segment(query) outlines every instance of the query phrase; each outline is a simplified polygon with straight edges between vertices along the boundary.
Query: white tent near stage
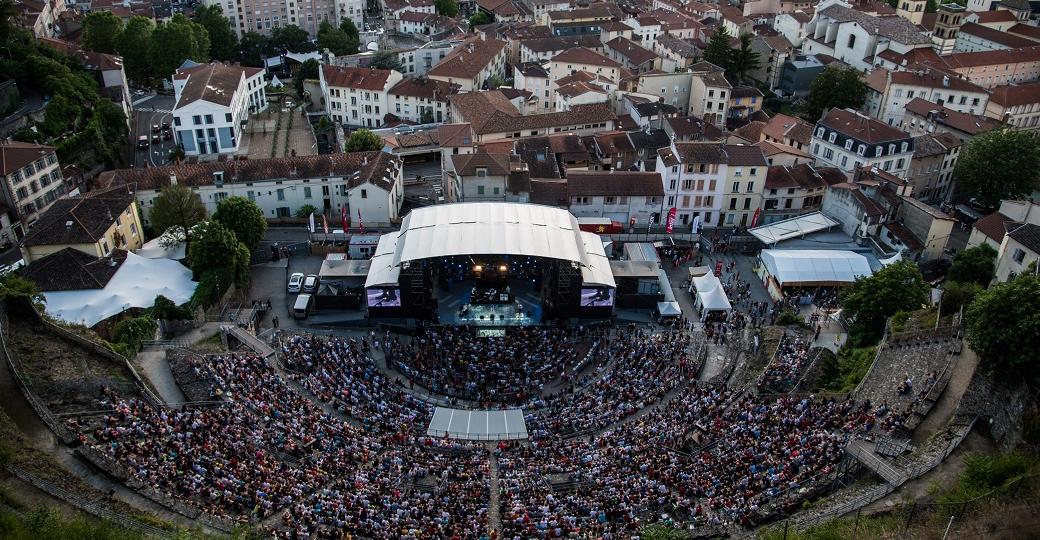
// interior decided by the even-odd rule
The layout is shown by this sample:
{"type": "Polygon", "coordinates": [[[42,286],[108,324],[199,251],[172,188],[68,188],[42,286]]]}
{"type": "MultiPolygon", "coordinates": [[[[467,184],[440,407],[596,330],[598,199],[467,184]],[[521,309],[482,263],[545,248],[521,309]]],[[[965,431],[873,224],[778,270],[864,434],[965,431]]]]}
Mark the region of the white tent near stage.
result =
{"type": "Polygon", "coordinates": [[[96,289],[44,292],[46,300],[46,312],[56,318],[90,327],[105,319],[131,308],[147,308],[153,306],[156,296],[163,295],[178,305],[189,301],[198,284],[192,281],[192,271],[180,263],[169,259],[147,259],[131,252],[103,289],[96,289]]]}
{"type": "Polygon", "coordinates": [[[696,294],[695,303],[695,308],[701,315],[702,320],[708,316],[708,314],[714,311],[721,311],[728,312],[732,310],[732,306],[725,292],[721,282],[713,273],[707,273],[703,275],[691,277],[691,286],[690,290],[696,294]]]}

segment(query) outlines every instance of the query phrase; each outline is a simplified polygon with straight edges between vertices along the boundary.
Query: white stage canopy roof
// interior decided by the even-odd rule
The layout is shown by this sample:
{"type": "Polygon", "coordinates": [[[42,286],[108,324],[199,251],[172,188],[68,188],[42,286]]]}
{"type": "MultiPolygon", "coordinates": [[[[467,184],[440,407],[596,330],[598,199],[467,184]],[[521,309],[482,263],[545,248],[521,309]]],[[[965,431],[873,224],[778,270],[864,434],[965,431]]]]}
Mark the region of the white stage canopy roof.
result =
{"type": "Polygon", "coordinates": [[[103,320],[133,307],[146,308],[153,306],[156,296],[163,295],[178,305],[189,301],[198,284],[192,281],[192,271],[180,263],[169,259],[147,259],[131,252],[103,289],[94,289],[45,292],[47,313],[56,318],[90,327],[103,320]]]}
{"type": "Polygon", "coordinates": [[[748,232],[767,245],[772,245],[778,242],[803,236],[839,225],[837,221],[819,212],[804,215],[749,229],[748,232]]]}
{"type": "Polygon", "coordinates": [[[427,431],[428,436],[470,440],[498,440],[527,439],[528,435],[522,410],[518,409],[496,410],[467,410],[436,407],[431,423],[427,431]]]}
{"type": "Polygon", "coordinates": [[[872,271],[866,257],[855,252],[844,250],[762,250],[760,257],[767,270],[781,286],[818,285],[827,285],[851,283],[858,277],[871,275],[872,271]]]}
{"type": "Polygon", "coordinates": [[[140,256],[149,259],[156,259],[163,258],[177,260],[181,260],[185,258],[187,245],[183,238],[180,227],[173,227],[158,237],[146,243],[139,249],[135,253],[140,256]],[[164,248],[164,244],[168,246],[164,248]]]}
{"type": "Polygon", "coordinates": [[[720,281],[713,273],[710,272],[702,275],[691,277],[692,282],[691,287],[696,289],[697,303],[698,307],[706,312],[709,311],[731,311],[732,307],[730,302],[720,281]]]}
{"type": "Polygon", "coordinates": [[[533,204],[478,202],[439,205],[412,210],[404,219],[400,231],[383,235],[372,259],[372,265],[365,287],[397,285],[402,264],[421,259],[467,255],[508,255],[540,257],[570,261],[579,265],[586,285],[616,287],[600,236],[580,230],[576,218],[566,210],[533,204]]]}

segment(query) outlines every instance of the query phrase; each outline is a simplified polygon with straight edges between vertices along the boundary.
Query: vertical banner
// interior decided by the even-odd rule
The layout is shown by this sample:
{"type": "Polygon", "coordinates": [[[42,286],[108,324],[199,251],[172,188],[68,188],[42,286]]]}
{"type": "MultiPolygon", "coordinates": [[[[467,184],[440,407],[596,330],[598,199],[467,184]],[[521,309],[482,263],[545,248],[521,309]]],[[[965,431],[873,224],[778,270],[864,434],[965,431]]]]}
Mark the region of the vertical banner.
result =
{"type": "Polygon", "coordinates": [[[674,222],[676,217],[676,213],[677,211],[676,207],[671,207],[668,212],[666,220],[666,234],[672,234],[674,222]]]}
{"type": "Polygon", "coordinates": [[[360,208],[358,208],[359,228],[360,226],[361,233],[364,234],[365,232],[363,221],[360,208]]]}
{"type": "Polygon", "coordinates": [[[315,220],[313,212],[309,214],[309,219],[308,228],[310,233],[313,234],[315,231],[315,220]]]}
{"type": "Polygon", "coordinates": [[[325,214],[322,214],[323,228],[324,234],[329,234],[329,230],[327,218],[326,218],[325,214]]]}
{"type": "Polygon", "coordinates": [[[349,229],[349,221],[347,209],[346,204],[341,207],[341,217],[342,225],[344,233],[347,233],[349,229]]]}
{"type": "Polygon", "coordinates": [[[761,207],[754,212],[752,220],[749,228],[753,228],[756,227],[760,218],[761,212],[761,207]]]}

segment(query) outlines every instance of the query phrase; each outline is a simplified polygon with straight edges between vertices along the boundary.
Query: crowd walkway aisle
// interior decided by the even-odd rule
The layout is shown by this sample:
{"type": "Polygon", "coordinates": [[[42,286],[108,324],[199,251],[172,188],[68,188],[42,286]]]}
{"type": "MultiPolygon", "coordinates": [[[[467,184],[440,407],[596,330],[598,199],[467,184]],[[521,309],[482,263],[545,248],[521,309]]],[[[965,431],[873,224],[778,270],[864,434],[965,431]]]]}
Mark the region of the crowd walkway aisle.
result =
{"type": "Polygon", "coordinates": [[[496,446],[494,442],[491,442],[487,445],[489,453],[489,479],[488,524],[489,532],[494,531],[496,537],[501,537],[500,478],[499,464],[495,451],[496,446]]]}

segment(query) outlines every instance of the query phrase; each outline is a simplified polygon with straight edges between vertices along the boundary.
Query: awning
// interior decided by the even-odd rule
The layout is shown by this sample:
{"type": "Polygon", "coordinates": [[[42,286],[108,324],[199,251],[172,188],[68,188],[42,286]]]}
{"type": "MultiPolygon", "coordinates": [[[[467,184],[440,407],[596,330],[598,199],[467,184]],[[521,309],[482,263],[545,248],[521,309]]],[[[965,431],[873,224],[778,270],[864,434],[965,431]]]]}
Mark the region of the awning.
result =
{"type": "Polygon", "coordinates": [[[657,302],[657,311],[662,316],[667,317],[682,316],[681,306],[676,302],[657,302]]]}
{"type": "Polygon", "coordinates": [[[781,241],[799,237],[840,225],[837,221],[819,212],[816,212],[749,229],[748,232],[767,245],[772,245],[781,241]]]}
{"type": "Polygon", "coordinates": [[[768,273],[782,286],[824,286],[845,285],[855,281],[856,277],[870,276],[872,272],[867,258],[860,254],[845,250],[762,250],[760,257],[768,273]]]}
{"type": "Polygon", "coordinates": [[[467,410],[436,407],[434,414],[427,432],[428,436],[470,440],[503,440],[526,439],[528,435],[522,410],[518,409],[498,410],[467,410]]]}

